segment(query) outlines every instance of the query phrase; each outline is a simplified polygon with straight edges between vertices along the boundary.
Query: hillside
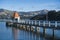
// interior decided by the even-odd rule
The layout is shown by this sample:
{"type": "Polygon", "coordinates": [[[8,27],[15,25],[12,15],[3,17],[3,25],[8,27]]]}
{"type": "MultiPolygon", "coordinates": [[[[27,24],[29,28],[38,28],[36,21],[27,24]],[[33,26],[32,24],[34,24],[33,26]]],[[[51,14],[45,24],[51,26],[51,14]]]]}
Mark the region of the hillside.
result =
{"type": "Polygon", "coordinates": [[[45,20],[56,21],[60,21],[60,11],[50,10],[52,11],[50,11],[45,15],[40,15],[42,14],[38,15],[37,15],[31,18],[31,20],[45,20]]]}
{"type": "MultiPolygon", "coordinates": [[[[18,12],[22,19],[29,19],[34,16],[40,14],[47,14],[48,10],[38,10],[40,11],[36,11],[24,12],[18,12]]],[[[13,16],[14,11],[12,11],[4,9],[0,9],[0,18],[9,18],[7,19],[11,18],[12,14],[13,16]]]]}

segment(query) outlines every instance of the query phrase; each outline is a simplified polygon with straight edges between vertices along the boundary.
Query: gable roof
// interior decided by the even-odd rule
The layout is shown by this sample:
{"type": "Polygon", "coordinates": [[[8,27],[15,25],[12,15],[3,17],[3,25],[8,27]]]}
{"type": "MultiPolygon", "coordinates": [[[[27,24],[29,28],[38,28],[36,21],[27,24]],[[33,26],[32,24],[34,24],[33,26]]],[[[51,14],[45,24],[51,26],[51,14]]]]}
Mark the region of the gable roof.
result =
{"type": "Polygon", "coordinates": [[[19,12],[14,12],[13,17],[15,18],[16,17],[20,17],[18,13],[19,12]]]}

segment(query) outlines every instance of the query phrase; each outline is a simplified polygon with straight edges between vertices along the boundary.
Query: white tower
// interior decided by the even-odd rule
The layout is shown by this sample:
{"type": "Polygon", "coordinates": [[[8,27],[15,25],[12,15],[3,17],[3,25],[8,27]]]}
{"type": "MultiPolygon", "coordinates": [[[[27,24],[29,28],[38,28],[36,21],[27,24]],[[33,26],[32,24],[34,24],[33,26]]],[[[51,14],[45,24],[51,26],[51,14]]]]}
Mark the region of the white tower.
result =
{"type": "Polygon", "coordinates": [[[13,15],[14,21],[15,19],[18,23],[20,19],[20,18],[19,14],[16,12],[15,11],[13,15]]]}

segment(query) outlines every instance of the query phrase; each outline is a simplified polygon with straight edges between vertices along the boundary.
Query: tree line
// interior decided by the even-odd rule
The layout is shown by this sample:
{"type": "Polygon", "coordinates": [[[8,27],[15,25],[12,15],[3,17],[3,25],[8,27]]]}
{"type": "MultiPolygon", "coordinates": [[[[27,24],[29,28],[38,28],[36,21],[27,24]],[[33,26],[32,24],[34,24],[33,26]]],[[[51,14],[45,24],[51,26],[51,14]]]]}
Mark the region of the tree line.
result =
{"type": "Polygon", "coordinates": [[[55,21],[60,21],[60,11],[50,10],[52,11],[48,11],[48,13],[43,15],[39,14],[41,15],[37,15],[31,18],[32,21],[32,19],[35,20],[44,20],[55,21]]]}

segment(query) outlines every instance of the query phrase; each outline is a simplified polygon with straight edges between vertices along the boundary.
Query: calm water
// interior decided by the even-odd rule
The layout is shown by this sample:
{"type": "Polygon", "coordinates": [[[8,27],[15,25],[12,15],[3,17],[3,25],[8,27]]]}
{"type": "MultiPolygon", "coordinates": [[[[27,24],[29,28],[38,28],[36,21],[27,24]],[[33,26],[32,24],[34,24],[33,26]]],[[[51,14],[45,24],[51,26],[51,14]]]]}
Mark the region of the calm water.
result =
{"type": "MultiPolygon", "coordinates": [[[[0,40],[49,40],[48,36],[49,37],[48,35],[46,38],[42,36],[43,29],[41,28],[40,32],[42,32],[40,34],[32,33],[34,32],[29,32],[24,30],[18,29],[14,27],[6,27],[5,22],[0,22],[0,40]]],[[[57,37],[55,38],[60,38],[60,30],[55,30],[55,34],[53,34],[57,37]]],[[[52,29],[46,29],[46,34],[47,34],[53,37],[52,34],[52,29]]],[[[53,40],[51,37],[50,40],[52,39],[53,40]]],[[[54,40],[55,40],[55,39],[54,38],[54,40]]]]}

